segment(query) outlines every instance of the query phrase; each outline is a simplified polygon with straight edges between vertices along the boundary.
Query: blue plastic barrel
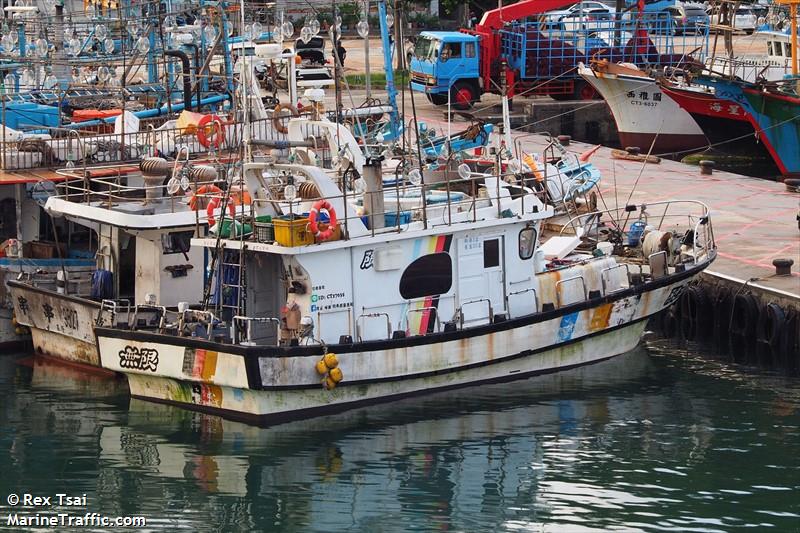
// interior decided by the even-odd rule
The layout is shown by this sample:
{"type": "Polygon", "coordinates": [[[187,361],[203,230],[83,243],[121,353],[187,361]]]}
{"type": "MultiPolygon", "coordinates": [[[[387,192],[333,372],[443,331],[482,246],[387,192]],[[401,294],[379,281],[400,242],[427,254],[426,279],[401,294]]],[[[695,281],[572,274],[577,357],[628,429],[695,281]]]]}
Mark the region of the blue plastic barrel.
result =
{"type": "Polygon", "coordinates": [[[629,230],[628,235],[628,246],[638,246],[646,225],[644,221],[639,220],[632,223],[629,230]]]}

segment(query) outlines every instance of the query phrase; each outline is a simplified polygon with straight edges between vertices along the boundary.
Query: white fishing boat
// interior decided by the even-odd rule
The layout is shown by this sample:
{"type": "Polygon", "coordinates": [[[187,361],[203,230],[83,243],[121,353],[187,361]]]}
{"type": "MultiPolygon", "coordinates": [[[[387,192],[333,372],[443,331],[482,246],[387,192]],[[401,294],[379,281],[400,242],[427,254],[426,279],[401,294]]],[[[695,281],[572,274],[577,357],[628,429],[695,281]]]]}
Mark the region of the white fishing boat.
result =
{"type": "Polygon", "coordinates": [[[662,92],[655,79],[633,65],[624,65],[605,62],[597,62],[589,66],[579,65],[579,74],[598,91],[608,104],[617,128],[620,142],[625,147],[638,147],[644,153],[661,154],[690,151],[707,147],[709,143],[702,130],[690,115],[668,96],[662,92]]]}
{"type": "MultiPolygon", "coordinates": [[[[458,195],[448,208],[429,216],[425,202],[404,217],[384,197],[377,162],[366,165],[366,214],[358,214],[346,188],[318,167],[268,162],[244,164],[244,176],[257,216],[271,216],[275,236],[249,239],[193,239],[193,245],[213,251],[217,305],[199,314],[180,305],[181,311],[142,306],[131,313],[155,312],[155,320],[143,326],[134,319],[95,329],[103,368],[127,374],[131,396],[268,422],[288,418],[305,417],[431,391],[510,379],[593,363],[628,351],[638,344],[648,319],[673,303],[691,280],[712,262],[716,254],[708,209],[698,202],[665,202],[576,215],[554,234],[542,228],[555,211],[522,175],[485,176],[461,166],[458,178],[434,185],[439,190],[468,190],[471,202],[458,195]],[[319,221],[324,210],[331,216],[327,227],[319,221]]],[[[431,187],[423,181],[415,186],[424,198],[431,187]]]]}
{"type": "Polygon", "coordinates": [[[89,282],[75,285],[67,271],[64,287],[43,286],[26,279],[8,280],[8,285],[17,321],[30,330],[35,352],[76,363],[100,366],[94,334],[95,325],[114,321],[118,311],[155,299],[165,305],[174,305],[187,299],[199,305],[202,299],[204,254],[201,249],[190,249],[189,240],[198,232],[205,233],[209,218],[220,215],[213,198],[221,195],[221,190],[214,186],[219,166],[184,162],[169,162],[160,158],[145,158],[140,165],[125,169],[115,166],[109,176],[109,168],[67,169],[58,172],[67,181],[45,202],[45,209],[50,216],[64,218],[90,229],[91,279],[86,274],[82,279],[89,282]],[[202,210],[206,203],[213,206],[202,210]]]}

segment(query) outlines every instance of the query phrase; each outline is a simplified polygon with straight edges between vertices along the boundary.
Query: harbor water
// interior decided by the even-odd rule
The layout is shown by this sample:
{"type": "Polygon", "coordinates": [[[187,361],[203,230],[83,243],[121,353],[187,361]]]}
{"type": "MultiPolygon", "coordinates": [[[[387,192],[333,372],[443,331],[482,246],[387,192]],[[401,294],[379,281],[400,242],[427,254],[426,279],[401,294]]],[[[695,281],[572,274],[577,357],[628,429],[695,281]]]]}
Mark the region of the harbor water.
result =
{"type": "Polygon", "coordinates": [[[0,357],[0,530],[10,513],[64,513],[146,517],[146,530],[193,531],[691,531],[798,531],[800,522],[800,380],[732,366],[704,358],[661,340],[635,351],[591,366],[503,384],[470,388],[359,409],[332,416],[260,428],[170,406],[129,399],[124,379],[90,375],[25,355],[0,357]],[[52,496],[58,493],[87,498],[77,508],[10,506],[8,495],[52,496]]]}

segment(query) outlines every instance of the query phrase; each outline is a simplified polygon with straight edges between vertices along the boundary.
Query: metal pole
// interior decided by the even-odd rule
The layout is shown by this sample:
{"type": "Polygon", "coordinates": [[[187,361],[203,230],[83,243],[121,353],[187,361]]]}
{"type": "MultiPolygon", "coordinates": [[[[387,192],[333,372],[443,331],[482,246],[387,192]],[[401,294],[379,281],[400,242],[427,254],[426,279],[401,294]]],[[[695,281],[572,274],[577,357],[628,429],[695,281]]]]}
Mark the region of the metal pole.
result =
{"type": "MultiPolygon", "coordinates": [[[[364,39],[365,68],[365,81],[366,97],[367,99],[371,98],[371,76],[369,56],[370,54],[370,49],[369,34],[364,39]]],[[[365,0],[364,7],[364,20],[368,22],[369,10],[369,0],[365,0]]]]}
{"type": "Polygon", "coordinates": [[[798,76],[798,37],[797,14],[797,3],[792,3],[790,6],[791,28],[792,50],[792,76],[798,76]]]}

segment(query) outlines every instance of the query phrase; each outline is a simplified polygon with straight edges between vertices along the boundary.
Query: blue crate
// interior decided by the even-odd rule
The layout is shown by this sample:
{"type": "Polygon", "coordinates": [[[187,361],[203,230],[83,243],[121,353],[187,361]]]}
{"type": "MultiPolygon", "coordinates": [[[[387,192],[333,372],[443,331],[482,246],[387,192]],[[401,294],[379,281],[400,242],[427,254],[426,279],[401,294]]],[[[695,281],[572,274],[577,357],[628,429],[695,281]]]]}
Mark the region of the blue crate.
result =
{"type": "MultiPolygon", "coordinates": [[[[384,214],[385,220],[385,226],[394,226],[398,225],[398,218],[396,212],[390,212],[384,214]]],[[[411,212],[407,211],[400,211],[399,222],[400,225],[409,224],[411,221],[411,212]]]]}

